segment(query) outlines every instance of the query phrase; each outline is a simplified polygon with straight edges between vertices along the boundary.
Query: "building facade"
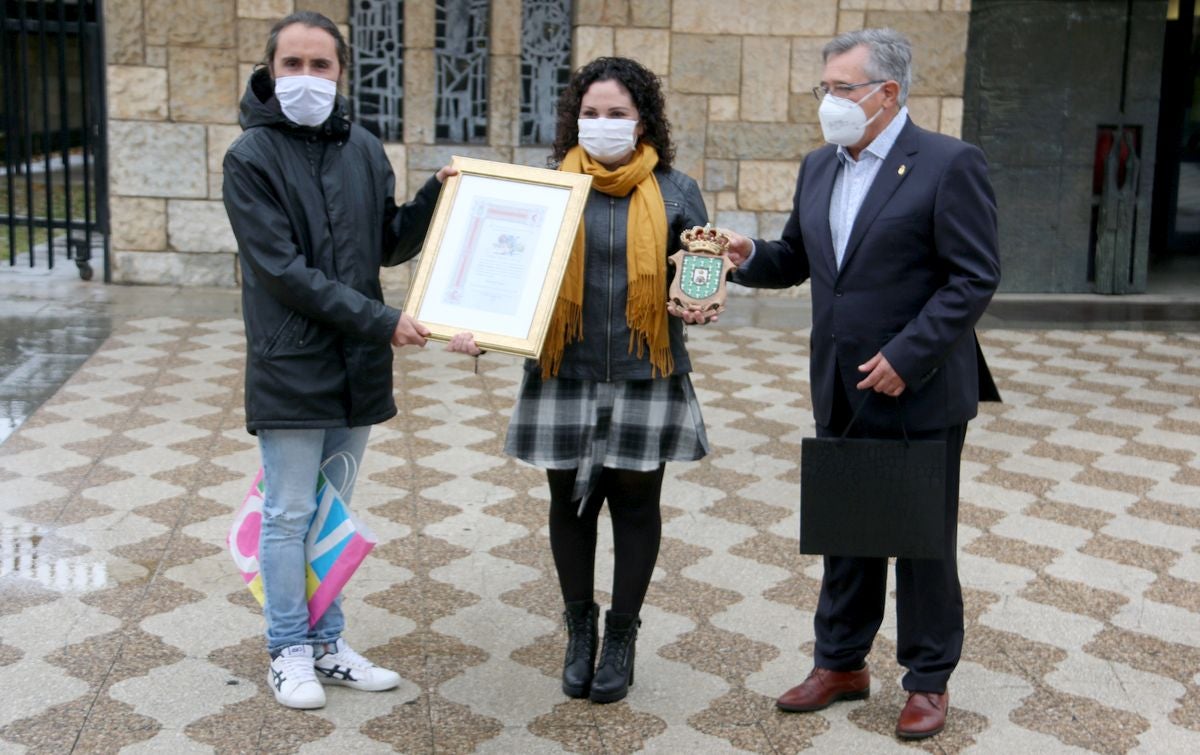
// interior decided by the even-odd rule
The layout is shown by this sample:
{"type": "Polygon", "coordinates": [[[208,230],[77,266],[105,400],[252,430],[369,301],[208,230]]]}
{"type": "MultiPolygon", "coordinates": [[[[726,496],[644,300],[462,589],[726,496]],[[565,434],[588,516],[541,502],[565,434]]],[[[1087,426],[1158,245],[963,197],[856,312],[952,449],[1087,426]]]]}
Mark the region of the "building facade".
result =
{"type": "Polygon", "coordinates": [[[971,0],[432,0],[106,0],[104,7],[107,66],[112,271],[114,282],[230,286],[237,285],[236,247],[221,201],[222,155],[239,132],[236,110],[249,73],[260,59],[271,23],[294,10],[318,10],[337,22],[357,52],[346,89],[362,119],[380,133],[397,176],[398,193],[407,196],[453,155],[545,166],[548,152],[544,102],[570,69],[603,54],[634,57],[663,77],[679,167],[699,181],[715,223],[745,233],[774,237],[785,223],[800,159],[822,143],[811,87],[820,80],[820,48],[838,32],[869,26],[892,26],[910,35],[916,48],[915,79],[908,106],[917,124],[957,136],[961,131],[971,0]],[[555,29],[558,18],[570,23],[564,34],[555,29]],[[555,62],[564,44],[567,68],[555,62]]]}

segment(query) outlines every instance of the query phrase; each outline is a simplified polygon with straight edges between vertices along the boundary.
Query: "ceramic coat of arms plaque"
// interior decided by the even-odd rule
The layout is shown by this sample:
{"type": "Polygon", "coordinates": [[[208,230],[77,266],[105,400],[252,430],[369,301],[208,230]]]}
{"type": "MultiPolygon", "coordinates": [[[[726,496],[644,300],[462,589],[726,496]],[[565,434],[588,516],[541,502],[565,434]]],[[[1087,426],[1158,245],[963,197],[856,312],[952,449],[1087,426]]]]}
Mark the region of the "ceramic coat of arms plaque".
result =
{"type": "Polygon", "coordinates": [[[707,225],[690,228],[680,234],[682,248],[668,259],[676,269],[670,288],[669,303],[675,311],[694,310],[702,312],[707,320],[721,313],[725,307],[727,292],[725,283],[729,273],[735,266],[725,254],[731,239],[724,232],[707,225]]]}

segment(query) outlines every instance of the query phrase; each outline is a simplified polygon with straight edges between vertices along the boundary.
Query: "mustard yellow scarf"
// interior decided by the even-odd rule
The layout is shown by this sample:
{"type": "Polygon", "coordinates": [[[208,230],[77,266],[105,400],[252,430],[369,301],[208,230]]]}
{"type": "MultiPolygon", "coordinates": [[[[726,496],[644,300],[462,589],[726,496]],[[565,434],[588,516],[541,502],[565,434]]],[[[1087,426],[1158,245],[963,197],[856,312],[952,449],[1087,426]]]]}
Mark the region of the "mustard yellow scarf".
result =
{"type": "MultiPolygon", "coordinates": [[[[637,146],[629,163],[610,171],[577,146],[568,151],[559,169],[593,176],[592,187],[607,195],[621,197],[631,195],[628,213],[626,242],[628,289],[626,319],[631,331],[629,351],[641,358],[648,348],[653,371],[664,376],[671,374],[674,368],[670,344],[666,306],[666,261],[667,223],[663,198],[653,171],[659,160],[655,147],[643,142],[637,146]]],[[[546,337],[540,362],[543,377],[548,378],[557,374],[561,366],[565,345],[583,338],[582,315],[585,254],[585,229],[581,220],[546,337]]]]}

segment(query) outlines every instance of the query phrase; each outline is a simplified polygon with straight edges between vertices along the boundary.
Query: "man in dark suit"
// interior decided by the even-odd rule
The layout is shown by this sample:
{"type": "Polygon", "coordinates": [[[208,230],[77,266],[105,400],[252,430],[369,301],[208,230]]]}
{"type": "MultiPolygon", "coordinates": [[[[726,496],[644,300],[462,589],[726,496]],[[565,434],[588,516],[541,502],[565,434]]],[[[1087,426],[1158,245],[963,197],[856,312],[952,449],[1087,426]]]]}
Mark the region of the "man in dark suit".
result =
{"type": "MultiPolygon", "coordinates": [[[[729,257],[740,265],[732,280],[754,287],[787,287],[811,280],[813,316],[810,365],[813,405],[818,437],[839,436],[860,404],[863,408],[849,435],[879,438],[901,437],[901,422],[911,438],[945,440],[947,452],[945,547],[942,559],[897,559],[897,653],[909,697],[897,723],[897,736],[911,740],[941,732],[948,707],[947,682],[959,659],[963,640],[963,605],[955,558],[960,456],[967,423],[977,412],[981,384],[991,386],[973,329],[1000,281],[995,201],[981,150],[957,139],[924,130],[910,121],[905,104],[911,80],[911,45],[893,29],[869,29],[842,34],[825,46],[822,81],[814,90],[826,145],[805,156],[797,182],[793,208],[780,241],[753,241],[733,233],[729,257]]],[[[888,559],[827,556],[815,621],[815,668],[804,682],[778,698],[777,707],[787,711],[817,711],[838,700],[867,698],[870,681],[865,661],[883,617],[888,559]]]]}

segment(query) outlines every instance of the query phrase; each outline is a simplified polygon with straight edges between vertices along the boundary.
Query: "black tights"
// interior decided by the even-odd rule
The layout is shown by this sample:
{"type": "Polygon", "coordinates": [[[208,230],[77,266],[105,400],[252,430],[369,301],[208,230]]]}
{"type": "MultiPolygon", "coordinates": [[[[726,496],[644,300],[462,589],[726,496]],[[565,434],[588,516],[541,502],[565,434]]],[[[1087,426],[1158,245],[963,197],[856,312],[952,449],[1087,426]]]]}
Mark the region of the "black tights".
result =
{"type": "Polygon", "coordinates": [[[551,499],[549,522],[551,547],[564,599],[568,602],[593,600],[594,565],[599,511],[606,498],[612,521],[615,556],[611,611],[616,613],[637,615],[640,611],[657,558],[661,536],[660,498],[664,469],[661,465],[656,471],[642,472],[604,468],[581,516],[577,515],[580,501],[570,499],[577,470],[547,470],[551,499]]]}

